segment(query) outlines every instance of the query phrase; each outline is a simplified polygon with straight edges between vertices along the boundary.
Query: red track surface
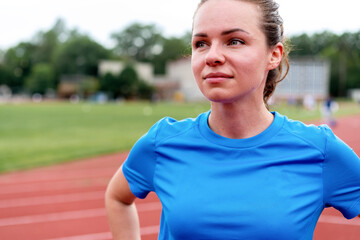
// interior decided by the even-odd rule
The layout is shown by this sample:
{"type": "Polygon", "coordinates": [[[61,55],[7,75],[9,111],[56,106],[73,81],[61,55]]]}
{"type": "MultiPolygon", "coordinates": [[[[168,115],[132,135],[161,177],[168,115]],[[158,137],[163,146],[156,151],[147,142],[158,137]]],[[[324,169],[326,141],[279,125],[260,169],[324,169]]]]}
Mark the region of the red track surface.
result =
{"type": "MultiPolygon", "coordinates": [[[[11,173],[0,176],[0,240],[42,240],[46,239],[57,240],[90,240],[111,239],[104,206],[104,193],[107,183],[126,157],[125,153],[96,158],[22,172],[11,173]]],[[[360,218],[347,220],[334,209],[326,209],[321,216],[314,235],[315,240],[351,240],[360,239],[360,218]]],[[[161,206],[155,194],[151,194],[144,200],[136,200],[140,219],[142,240],[156,240],[159,226],[161,206]]],[[[335,133],[352,147],[359,156],[360,154],[360,116],[339,119],[337,126],[333,129],[335,133]]]]}

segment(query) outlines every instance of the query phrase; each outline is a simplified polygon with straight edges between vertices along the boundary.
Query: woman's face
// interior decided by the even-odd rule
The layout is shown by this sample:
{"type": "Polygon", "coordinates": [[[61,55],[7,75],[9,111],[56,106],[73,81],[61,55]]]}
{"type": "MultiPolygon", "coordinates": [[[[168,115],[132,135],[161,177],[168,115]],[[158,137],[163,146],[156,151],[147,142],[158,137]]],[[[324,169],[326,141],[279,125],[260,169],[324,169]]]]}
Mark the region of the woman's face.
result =
{"type": "Polygon", "coordinates": [[[197,83],[204,96],[214,102],[230,103],[235,101],[244,100],[263,102],[263,91],[268,71],[276,67],[274,64],[274,55],[276,58],[276,51],[267,47],[265,36],[260,27],[261,12],[256,5],[238,0],[210,0],[200,7],[194,18],[192,42],[192,69],[197,83]]]}

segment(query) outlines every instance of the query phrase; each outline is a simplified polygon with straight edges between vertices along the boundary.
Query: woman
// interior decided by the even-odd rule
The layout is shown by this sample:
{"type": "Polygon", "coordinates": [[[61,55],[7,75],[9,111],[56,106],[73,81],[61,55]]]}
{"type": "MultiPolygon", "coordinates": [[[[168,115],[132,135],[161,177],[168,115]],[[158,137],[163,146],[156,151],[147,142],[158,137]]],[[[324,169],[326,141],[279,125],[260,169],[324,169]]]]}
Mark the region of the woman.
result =
{"type": "Polygon", "coordinates": [[[268,111],[266,102],[275,89],[276,83],[280,80],[283,66],[287,64],[282,22],[277,10],[279,6],[271,0],[202,0],[194,16],[192,44],[192,69],[197,83],[204,96],[211,101],[211,111],[201,114],[195,119],[176,120],[165,118],[156,123],[134,146],[124,164],[110,182],[106,196],[106,202],[110,225],[115,239],[140,239],[139,226],[134,201],[136,197],[143,198],[151,191],[156,192],[163,206],[159,239],[294,239],[311,239],[318,218],[324,207],[332,206],[340,210],[348,219],[360,214],[360,160],[352,150],[340,140],[325,126],[316,127],[290,120],[276,112],[272,113],[268,111]]]}

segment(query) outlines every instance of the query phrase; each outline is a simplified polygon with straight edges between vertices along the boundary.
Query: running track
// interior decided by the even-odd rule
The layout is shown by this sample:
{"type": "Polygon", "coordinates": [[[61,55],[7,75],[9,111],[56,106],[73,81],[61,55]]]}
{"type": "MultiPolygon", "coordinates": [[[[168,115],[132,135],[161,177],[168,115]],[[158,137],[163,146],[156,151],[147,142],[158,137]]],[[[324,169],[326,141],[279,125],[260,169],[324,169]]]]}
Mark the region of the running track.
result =
{"type": "MultiPolygon", "coordinates": [[[[104,206],[104,191],[109,180],[126,157],[126,152],[112,155],[43,168],[22,172],[9,173],[0,176],[0,240],[100,240],[111,239],[104,206]]],[[[351,240],[360,239],[360,219],[346,220],[334,209],[324,210],[321,216],[314,235],[314,240],[351,240]]],[[[144,200],[136,200],[140,219],[142,240],[156,240],[158,232],[161,206],[155,194],[151,194],[144,200]]],[[[360,154],[360,116],[339,119],[338,124],[334,129],[335,133],[352,147],[359,156],[360,154]]]]}

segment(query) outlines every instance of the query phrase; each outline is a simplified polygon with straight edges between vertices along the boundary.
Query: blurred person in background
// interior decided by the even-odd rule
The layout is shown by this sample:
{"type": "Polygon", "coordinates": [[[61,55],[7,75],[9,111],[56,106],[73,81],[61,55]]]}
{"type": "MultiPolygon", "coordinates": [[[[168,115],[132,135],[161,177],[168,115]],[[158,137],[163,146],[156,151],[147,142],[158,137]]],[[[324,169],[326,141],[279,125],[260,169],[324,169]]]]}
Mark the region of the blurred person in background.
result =
{"type": "Polygon", "coordinates": [[[134,202],[135,198],[145,198],[149,192],[155,192],[161,201],[162,210],[159,239],[268,239],[285,240],[294,239],[311,240],[319,216],[325,207],[335,207],[347,218],[352,218],[360,214],[360,158],[326,126],[306,125],[298,121],[291,120],[277,112],[270,112],[267,107],[267,101],[273,93],[277,84],[286,74],[288,68],[286,42],[283,31],[283,22],[278,12],[278,4],[271,0],[202,0],[194,14],[192,40],[192,70],[199,88],[211,104],[211,110],[193,118],[178,121],[169,117],[160,120],[134,145],[125,162],[111,180],[106,193],[106,205],[110,226],[114,239],[140,239],[139,221],[134,202]]]}
{"type": "Polygon", "coordinates": [[[304,97],[303,101],[303,105],[306,110],[310,111],[314,111],[316,108],[316,101],[313,95],[310,94],[306,94],[304,97]]]}
{"type": "Polygon", "coordinates": [[[338,103],[337,103],[331,95],[324,100],[323,105],[321,111],[323,117],[323,121],[331,127],[335,127],[336,125],[336,120],[334,114],[334,113],[338,111],[339,107],[338,103]]]}

